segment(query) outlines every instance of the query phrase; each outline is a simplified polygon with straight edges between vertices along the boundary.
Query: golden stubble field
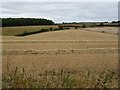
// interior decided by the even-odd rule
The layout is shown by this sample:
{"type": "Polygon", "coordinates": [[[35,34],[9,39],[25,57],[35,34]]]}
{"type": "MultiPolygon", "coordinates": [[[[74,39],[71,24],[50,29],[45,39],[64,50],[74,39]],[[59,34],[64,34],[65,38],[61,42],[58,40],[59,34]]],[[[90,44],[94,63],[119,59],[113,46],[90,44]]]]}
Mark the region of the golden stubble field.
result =
{"type": "Polygon", "coordinates": [[[83,88],[88,87],[104,87],[102,88],[109,87],[118,87],[117,83],[118,81],[117,73],[118,67],[118,35],[88,31],[86,31],[81,29],[79,30],[65,30],[60,31],[48,32],[22,37],[8,36],[3,36],[3,58],[2,62],[3,68],[3,87],[20,87],[27,88],[25,87],[40,88],[48,87],[57,88],[61,87],[66,88],[74,88],[79,87],[83,88]]]}

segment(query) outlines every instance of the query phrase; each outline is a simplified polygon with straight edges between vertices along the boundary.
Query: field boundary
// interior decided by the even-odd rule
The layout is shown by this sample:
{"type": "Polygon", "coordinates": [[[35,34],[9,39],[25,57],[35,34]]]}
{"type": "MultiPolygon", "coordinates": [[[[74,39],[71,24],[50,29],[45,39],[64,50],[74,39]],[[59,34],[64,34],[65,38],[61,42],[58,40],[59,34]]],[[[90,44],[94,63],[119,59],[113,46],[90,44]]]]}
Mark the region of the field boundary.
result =
{"type": "Polygon", "coordinates": [[[16,43],[95,43],[99,42],[100,43],[105,42],[103,43],[114,42],[118,42],[118,40],[3,40],[2,43],[11,43],[9,44],[16,43]]]}

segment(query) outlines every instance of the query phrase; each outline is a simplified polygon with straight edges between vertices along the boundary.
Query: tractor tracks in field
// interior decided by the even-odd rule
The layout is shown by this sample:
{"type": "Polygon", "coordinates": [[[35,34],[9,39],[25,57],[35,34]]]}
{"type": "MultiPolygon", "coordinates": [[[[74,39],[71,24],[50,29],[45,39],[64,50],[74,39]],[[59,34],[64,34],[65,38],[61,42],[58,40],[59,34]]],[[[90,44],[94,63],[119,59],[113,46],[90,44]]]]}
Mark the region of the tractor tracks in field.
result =
{"type": "Polygon", "coordinates": [[[28,55],[26,54],[33,55],[70,55],[68,54],[78,55],[86,53],[95,54],[104,53],[102,54],[107,53],[118,53],[118,48],[85,48],[83,49],[45,49],[47,50],[43,49],[36,50],[34,49],[29,49],[23,50],[25,49],[19,49],[13,50],[11,49],[7,50],[3,50],[2,53],[4,55],[28,55]]]}
{"type": "Polygon", "coordinates": [[[22,43],[37,43],[35,44],[40,43],[111,43],[118,42],[118,40],[3,40],[2,43],[7,44],[15,44],[19,43],[17,44],[22,43]]]}
{"type": "MultiPolygon", "coordinates": [[[[80,48],[80,46],[77,50],[76,48],[63,49],[59,47],[55,49],[53,48],[50,49],[50,47],[46,49],[42,49],[42,46],[41,49],[32,49],[32,46],[31,49],[22,49],[18,48],[14,49],[8,48],[10,49],[3,48],[2,53],[4,55],[28,55],[26,54],[33,55],[67,55],[71,54],[74,55],[78,55],[86,53],[92,53],[90,54],[95,53],[93,54],[97,53],[95,54],[100,53],[116,53],[118,52],[118,48],[113,47],[97,48],[80,48]]],[[[3,45],[16,44],[14,45],[25,44],[36,44],[36,45],[41,43],[45,44],[43,43],[48,43],[49,46],[49,43],[55,43],[59,45],[59,43],[66,43],[64,44],[71,43],[88,43],[85,45],[88,45],[92,43],[98,43],[99,46],[99,43],[105,43],[109,44],[114,43],[118,43],[118,41],[116,40],[4,40],[2,41],[3,45]]],[[[69,44],[68,47],[70,47],[69,44]]]]}

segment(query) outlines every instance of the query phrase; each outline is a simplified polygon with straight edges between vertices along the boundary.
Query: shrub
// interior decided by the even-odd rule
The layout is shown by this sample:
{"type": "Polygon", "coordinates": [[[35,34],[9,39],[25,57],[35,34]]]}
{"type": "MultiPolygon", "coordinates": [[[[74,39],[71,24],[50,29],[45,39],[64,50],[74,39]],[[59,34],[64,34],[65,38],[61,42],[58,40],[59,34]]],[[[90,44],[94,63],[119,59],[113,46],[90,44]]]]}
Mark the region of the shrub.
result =
{"type": "Polygon", "coordinates": [[[101,23],[100,22],[99,26],[103,26],[105,24],[101,23]]]}
{"type": "Polygon", "coordinates": [[[84,25],[82,25],[82,28],[86,28],[86,26],[84,25]]]}
{"type": "Polygon", "coordinates": [[[67,29],[71,29],[68,27],[64,28],[67,29]]]}
{"type": "Polygon", "coordinates": [[[54,31],[58,30],[62,30],[59,28],[55,28],[54,31]]]}
{"type": "Polygon", "coordinates": [[[47,29],[40,29],[42,30],[31,32],[24,31],[26,32],[23,33],[15,36],[25,36],[33,34],[45,32],[50,31],[47,29]]]}
{"type": "Polygon", "coordinates": [[[105,31],[101,31],[101,33],[105,33],[105,31]]]}
{"type": "Polygon", "coordinates": [[[75,28],[76,29],[78,29],[77,25],[75,28]]]}
{"type": "Polygon", "coordinates": [[[50,31],[54,30],[52,29],[54,28],[50,27],[50,31]]]}
{"type": "Polygon", "coordinates": [[[92,24],[90,27],[94,27],[92,24]]]}
{"type": "Polygon", "coordinates": [[[65,26],[60,26],[59,24],[59,29],[62,29],[63,31],[64,27],[65,26]]]}

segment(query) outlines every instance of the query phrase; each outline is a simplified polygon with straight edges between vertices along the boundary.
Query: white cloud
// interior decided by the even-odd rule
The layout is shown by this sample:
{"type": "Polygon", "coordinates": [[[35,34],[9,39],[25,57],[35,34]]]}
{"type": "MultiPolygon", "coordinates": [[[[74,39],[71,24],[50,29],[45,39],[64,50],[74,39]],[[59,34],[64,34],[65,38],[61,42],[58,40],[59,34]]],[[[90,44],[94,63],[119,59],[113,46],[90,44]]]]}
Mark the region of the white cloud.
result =
{"type": "Polygon", "coordinates": [[[51,19],[56,22],[64,22],[81,21],[106,21],[117,20],[118,18],[118,3],[116,2],[79,2],[75,3],[69,2],[36,2],[4,2],[2,5],[2,11],[3,13],[1,17],[29,17],[44,18],[51,19]]]}
{"type": "Polygon", "coordinates": [[[3,2],[119,2],[119,0],[73,0],[75,1],[71,0],[3,0],[3,2]]]}

